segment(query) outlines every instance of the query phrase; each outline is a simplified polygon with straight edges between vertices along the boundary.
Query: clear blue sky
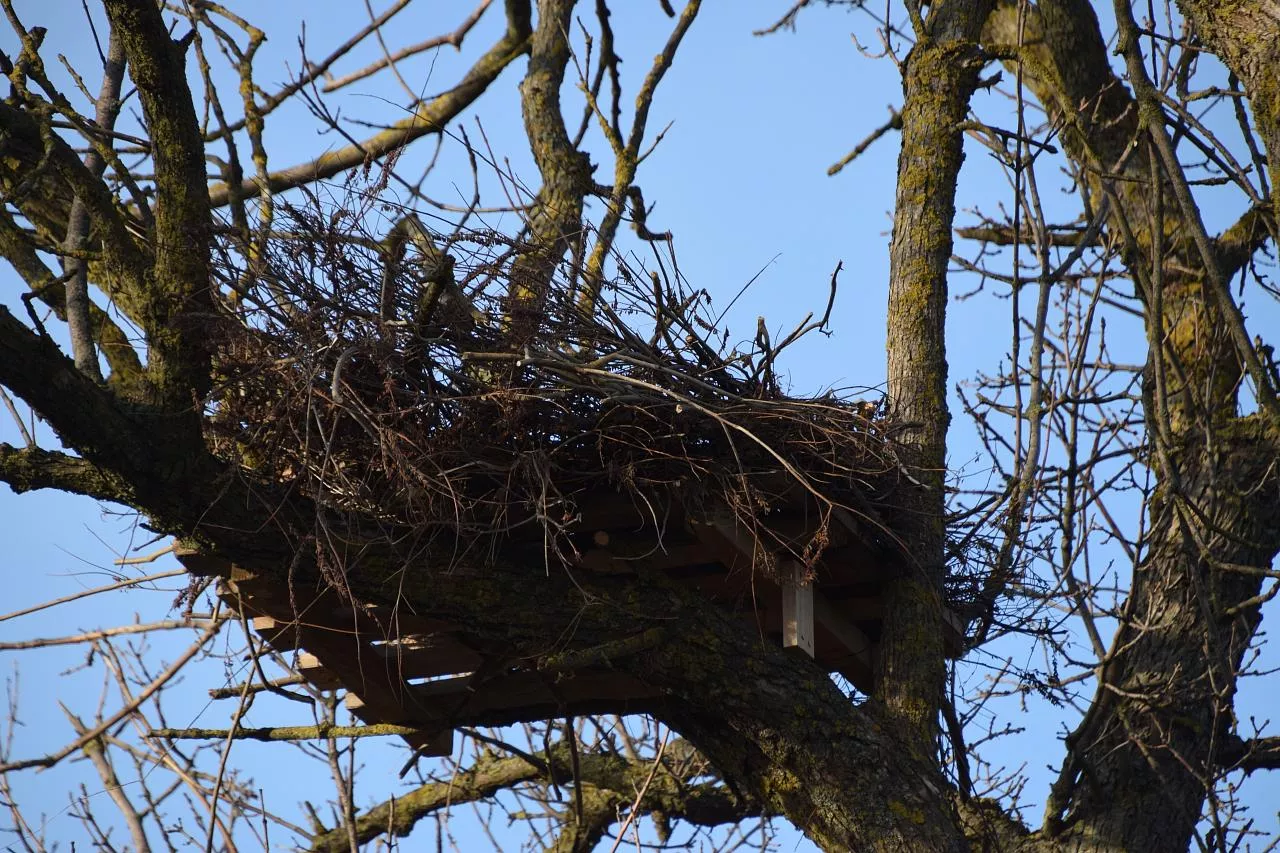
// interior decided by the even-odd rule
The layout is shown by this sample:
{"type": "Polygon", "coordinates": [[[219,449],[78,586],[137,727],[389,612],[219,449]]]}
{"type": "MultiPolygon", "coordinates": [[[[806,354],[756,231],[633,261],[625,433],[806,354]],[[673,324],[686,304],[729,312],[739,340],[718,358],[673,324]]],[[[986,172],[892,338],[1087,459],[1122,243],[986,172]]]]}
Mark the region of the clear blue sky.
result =
{"type": "MultiPolygon", "coordinates": [[[[767,318],[771,330],[789,329],[810,310],[821,312],[831,271],[840,260],[845,266],[829,339],[814,335],[795,350],[785,365],[797,394],[832,386],[877,387],[884,379],[884,318],[897,143],[891,134],[833,179],[825,169],[882,122],[902,98],[894,64],[866,57],[853,42],[878,49],[873,22],[862,12],[818,8],[800,18],[800,32],[756,39],[750,32],[772,22],[790,3],[707,3],[704,7],[660,90],[650,121],[651,134],[674,122],[660,148],[643,166],[638,180],[654,209],[649,226],[673,232],[682,274],[724,306],[757,272],[762,274],[727,316],[738,338],[753,335],[757,314],[767,318]]],[[[0,612],[106,582],[112,558],[148,536],[131,516],[108,513],[91,501],[47,493],[16,496],[0,487],[0,571],[6,582],[0,612]]],[[[90,716],[102,685],[100,669],[63,674],[83,662],[83,649],[0,653],[6,678],[21,664],[21,717],[27,725],[15,737],[15,758],[43,754],[72,738],[56,701],[90,716]]],[[[362,3],[277,1],[234,5],[271,36],[257,62],[259,84],[271,92],[298,67],[298,22],[305,18],[309,54],[321,57],[367,20],[362,3]]],[[[166,617],[178,583],[156,593],[117,593],[0,624],[0,641],[69,634],[77,630],[166,617]]],[[[988,295],[949,306],[949,354],[953,384],[992,369],[1009,348],[1009,305],[988,295]]],[[[1048,776],[1043,767],[1061,758],[1059,713],[1030,698],[1024,712],[1014,700],[998,706],[1025,734],[991,751],[999,761],[1029,764],[1028,817],[1037,822],[1048,776]]],[[[525,147],[515,88],[524,67],[519,61],[463,119],[474,141],[477,116],[495,149],[530,186],[538,179],[525,147]]],[[[45,57],[64,52],[96,88],[94,52],[77,2],[18,0],[17,9],[26,24],[50,27],[45,57]]],[[[613,20],[624,59],[624,85],[632,93],[670,26],[655,2],[615,0],[613,20]]],[[[295,814],[294,801],[305,796],[326,800],[325,781],[298,777],[284,747],[238,744],[234,761],[261,781],[270,804],[295,814]]],[[[95,777],[81,765],[15,778],[24,805],[47,815],[52,839],[81,839],[81,827],[66,813],[66,792],[81,779],[100,797],[95,777]]],[[[473,58],[496,38],[501,8],[493,8],[468,38],[461,55],[448,48],[401,64],[402,75],[415,90],[428,94],[450,87],[473,58]]],[[[205,691],[244,674],[209,666],[168,692],[173,725],[226,726],[230,703],[208,703],[205,691]]],[[[277,168],[311,157],[336,140],[316,135],[312,119],[296,108],[268,119],[268,148],[277,168]]],[[[970,142],[960,190],[960,207],[994,212],[1013,195],[1006,179],[979,146],[970,142]]],[[[417,2],[385,32],[391,49],[455,28],[470,9],[466,2],[417,2]]],[[[344,116],[386,121],[407,103],[403,91],[384,73],[329,98],[344,116]]],[[[440,200],[461,202],[471,185],[456,144],[424,188],[440,200]]],[[[361,800],[369,804],[393,792],[399,757],[382,758],[370,747],[361,800]]],[[[953,427],[952,464],[981,475],[972,428],[957,410],[953,427]]],[[[1273,679],[1242,684],[1242,699],[1263,718],[1279,697],[1273,679]]],[[[1276,782],[1260,777],[1251,783],[1260,823],[1275,825],[1276,782]]],[[[296,723],[293,706],[261,702],[249,724],[296,723]]],[[[1220,193],[1205,199],[1211,224],[1231,221],[1237,202],[1220,193]]],[[[19,310],[19,284],[7,269],[0,271],[0,300],[19,310]]],[[[361,66],[379,54],[374,42],[337,65],[337,74],[361,66]]],[[[9,418],[0,416],[0,441],[21,442],[9,418]]],[[[993,95],[978,100],[988,118],[1007,108],[993,95]]],[[[1033,651],[1007,643],[997,653],[1026,657],[1033,651]]],[[[1047,206],[1074,209],[1042,187],[1047,206]]],[[[5,30],[0,46],[13,56],[14,36],[5,30]]],[[[225,87],[228,111],[235,112],[233,85],[225,87]]],[[[781,849],[810,849],[790,836],[781,849]]],[[[958,276],[955,292],[977,284],[958,276]]]]}

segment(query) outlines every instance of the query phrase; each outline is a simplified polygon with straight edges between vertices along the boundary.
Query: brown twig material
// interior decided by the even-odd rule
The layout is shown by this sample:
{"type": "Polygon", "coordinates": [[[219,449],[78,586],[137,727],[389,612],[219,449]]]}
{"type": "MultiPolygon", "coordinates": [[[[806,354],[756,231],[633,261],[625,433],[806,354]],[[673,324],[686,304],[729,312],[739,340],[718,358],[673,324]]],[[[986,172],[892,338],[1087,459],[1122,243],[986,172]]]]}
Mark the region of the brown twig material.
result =
{"type": "Polygon", "coordinates": [[[450,276],[505,282],[509,262],[497,234],[456,235],[443,265],[431,234],[391,256],[375,234],[364,240],[338,239],[328,210],[288,208],[290,241],[274,243],[262,269],[302,309],[295,315],[270,314],[225,328],[226,381],[218,401],[229,432],[211,426],[218,452],[251,453],[243,463],[261,476],[291,483],[320,504],[381,519],[383,541],[422,541],[422,536],[460,538],[483,550],[525,523],[544,528],[551,554],[572,562],[576,550],[569,531],[592,491],[601,487],[635,495],[638,506],[676,496],[688,506],[718,506],[784,556],[810,564],[820,557],[822,530],[811,544],[769,531],[770,507],[802,500],[822,518],[837,506],[868,522],[885,543],[894,540],[870,509],[890,493],[901,472],[886,425],[876,422],[876,406],[837,398],[795,399],[782,394],[773,365],[782,350],[828,323],[836,291],[836,270],[821,318],[810,315],[776,345],[763,340],[746,349],[728,347],[704,295],[628,272],[610,285],[595,314],[584,312],[570,285],[572,270],[557,268],[544,310],[516,348],[503,325],[505,294],[499,284],[470,293],[465,317],[432,296],[450,276]],[[255,424],[252,435],[235,425],[255,424]]]}

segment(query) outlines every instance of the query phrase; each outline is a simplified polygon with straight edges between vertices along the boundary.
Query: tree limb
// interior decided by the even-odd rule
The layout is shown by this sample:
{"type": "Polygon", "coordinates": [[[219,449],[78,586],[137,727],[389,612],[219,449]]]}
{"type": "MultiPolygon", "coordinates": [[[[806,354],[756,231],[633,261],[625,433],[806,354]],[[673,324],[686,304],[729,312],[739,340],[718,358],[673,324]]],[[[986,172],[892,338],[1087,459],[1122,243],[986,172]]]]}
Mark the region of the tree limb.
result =
{"type": "MultiPolygon", "coordinates": [[[[507,28],[504,36],[479,59],[458,85],[417,108],[413,115],[360,142],[323,155],[317,159],[269,174],[267,187],[274,193],[309,184],[332,176],[400,149],[423,136],[442,132],[448,123],[478,98],[509,64],[527,50],[530,31],[529,0],[506,0],[507,28]]],[[[256,197],[262,190],[258,179],[248,179],[234,195],[226,183],[209,187],[209,202],[214,207],[225,206],[236,198],[245,199],[256,197]]]]}
{"type": "Polygon", "coordinates": [[[140,295],[143,302],[144,327],[148,334],[148,376],[155,390],[156,402],[172,411],[192,411],[193,398],[204,397],[211,385],[211,338],[208,327],[215,310],[209,263],[211,219],[204,167],[204,149],[180,46],[170,37],[158,7],[149,0],[105,0],[104,5],[114,33],[119,33],[145,115],[154,163],[156,199],[152,240],[160,247],[182,247],[180,251],[156,251],[150,275],[144,277],[140,295]]]}
{"type": "MultiPolygon", "coordinates": [[[[64,284],[42,261],[27,236],[6,210],[0,208],[0,257],[4,257],[25,281],[31,293],[52,309],[59,319],[68,320],[64,284]]],[[[94,344],[99,348],[110,369],[109,385],[124,395],[137,398],[145,383],[144,369],[132,342],[124,331],[106,312],[90,301],[88,305],[88,315],[94,344]]]]}
{"type": "MultiPolygon", "coordinates": [[[[89,214],[83,202],[77,197],[72,203],[64,246],[67,253],[64,264],[70,276],[65,287],[65,314],[71,341],[73,357],[78,368],[97,381],[102,380],[94,345],[95,341],[88,287],[88,264],[75,254],[84,250],[88,242],[89,214]]],[[[126,61],[123,44],[119,34],[113,29],[109,37],[109,46],[104,62],[101,90],[96,103],[95,121],[97,128],[109,132],[113,129],[121,105],[120,96],[126,61]]],[[[85,159],[85,165],[96,177],[101,177],[107,165],[106,159],[92,147],[85,159]]]]}
{"type": "Polygon", "coordinates": [[[1275,736],[1244,739],[1232,736],[1223,744],[1218,753],[1219,764],[1223,769],[1251,772],[1258,770],[1280,770],[1280,737],[1275,736]]]}
{"type": "MultiPolygon", "coordinates": [[[[688,783],[659,768],[651,761],[628,759],[618,755],[588,754],[578,756],[579,783],[609,796],[608,822],[596,830],[601,832],[616,820],[615,802],[630,802],[651,772],[654,776],[638,806],[641,813],[658,811],[700,826],[722,825],[766,813],[760,805],[717,783],[688,783]]],[[[561,743],[533,756],[544,767],[540,768],[520,757],[498,757],[489,752],[481,755],[474,764],[446,781],[432,782],[377,806],[357,817],[356,836],[362,844],[386,834],[405,838],[421,819],[450,806],[481,800],[517,785],[546,779],[546,767],[558,780],[572,777],[572,758],[566,745],[561,743]]],[[[344,853],[348,848],[347,832],[339,828],[313,837],[310,849],[316,853],[344,853]]],[[[564,849],[577,849],[571,844],[564,849]]]]}
{"type": "Polygon", "coordinates": [[[132,486],[123,478],[84,459],[35,447],[19,448],[0,442],[0,480],[8,484],[18,494],[37,489],[51,489],[129,505],[137,498],[132,486]]]}

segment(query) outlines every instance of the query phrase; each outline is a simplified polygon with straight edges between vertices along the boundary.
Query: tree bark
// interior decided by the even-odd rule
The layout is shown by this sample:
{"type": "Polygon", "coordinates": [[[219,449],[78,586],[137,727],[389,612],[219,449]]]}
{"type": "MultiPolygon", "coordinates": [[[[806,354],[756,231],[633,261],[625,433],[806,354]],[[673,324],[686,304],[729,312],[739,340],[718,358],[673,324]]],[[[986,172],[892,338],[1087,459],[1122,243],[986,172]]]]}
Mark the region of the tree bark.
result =
{"type": "Polygon", "coordinates": [[[983,63],[977,41],[989,4],[975,0],[956,0],[935,6],[918,43],[907,57],[904,78],[905,95],[890,266],[887,330],[888,394],[892,413],[904,423],[902,438],[918,483],[904,490],[898,532],[917,560],[886,585],[885,619],[877,663],[876,694],[888,714],[908,731],[921,755],[934,750],[945,671],[941,609],[942,584],[945,576],[944,483],[948,424],[945,320],[948,264],[951,256],[956,184],[963,157],[961,127],[983,63]]]}
{"type": "Polygon", "coordinates": [[[1062,140],[1095,200],[1110,197],[1109,229],[1126,240],[1125,261],[1146,304],[1152,362],[1165,370],[1147,372],[1144,399],[1159,487],[1149,514],[1149,547],[1133,578],[1119,633],[1101,670],[1098,693],[1077,730],[1068,737],[1064,767],[1047,803],[1043,838],[1073,850],[1183,850],[1189,846],[1208,791],[1222,766],[1221,748],[1234,725],[1230,710],[1238,669],[1257,624],[1261,579],[1280,546],[1280,483],[1272,469],[1280,444],[1280,430],[1269,413],[1238,417],[1235,394],[1241,375],[1240,357],[1225,331],[1229,322],[1208,290],[1210,275],[1191,238],[1196,224],[1183,219],[1164,175],[1156,188],[1144,115],[1126,87],[1110,70],[1107,49],[1092,8],[1083,0],[1044,0],[1027,12],[1023,44],[1018,41],[1018,5],[1002,2],[987,23],[983,42],[1017,50],[1028,86],[1063,129],[1062,140]]]}

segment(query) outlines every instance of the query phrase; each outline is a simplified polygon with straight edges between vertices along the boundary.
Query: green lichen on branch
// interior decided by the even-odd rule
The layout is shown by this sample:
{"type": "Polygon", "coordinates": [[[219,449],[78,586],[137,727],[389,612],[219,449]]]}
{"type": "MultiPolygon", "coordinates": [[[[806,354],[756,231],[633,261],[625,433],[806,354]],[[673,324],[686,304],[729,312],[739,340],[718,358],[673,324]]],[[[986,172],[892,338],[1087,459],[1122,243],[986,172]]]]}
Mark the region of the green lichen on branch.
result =
{"type": "Polygon", "coordinates": [[[84,459],[38,448],[18,448],[0,442],[0,482],[6,483],[16,494],[41,489],[52,489],[125,504],[133,504],[136,498],[135,490],[125,479],[84,459]]]}

